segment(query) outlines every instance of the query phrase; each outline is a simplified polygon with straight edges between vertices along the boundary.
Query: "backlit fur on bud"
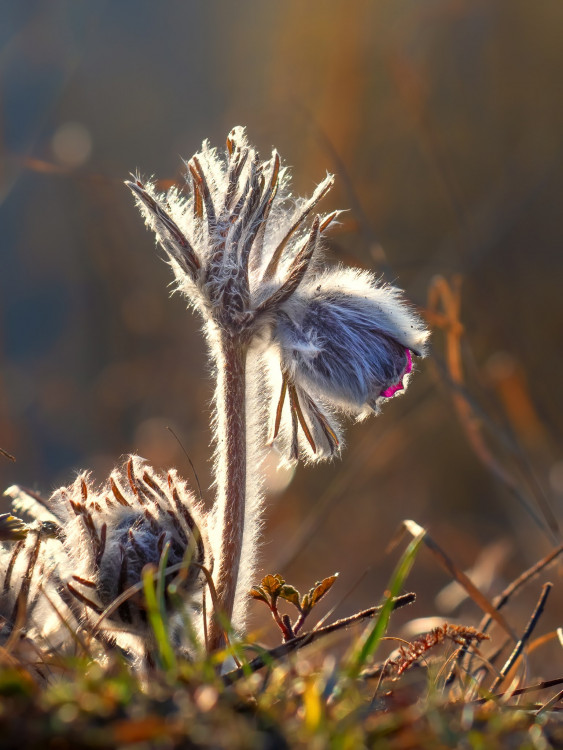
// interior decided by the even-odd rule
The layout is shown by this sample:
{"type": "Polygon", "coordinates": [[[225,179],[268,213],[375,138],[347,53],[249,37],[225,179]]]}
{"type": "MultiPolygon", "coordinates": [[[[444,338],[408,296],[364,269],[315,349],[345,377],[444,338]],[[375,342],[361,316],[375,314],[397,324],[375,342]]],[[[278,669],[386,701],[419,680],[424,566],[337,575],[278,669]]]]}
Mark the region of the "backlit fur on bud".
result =
{"type": "Polygon", "coordinates": [[[16,529],[11,523],[13,541],[2,550],[3,575],[0,613],[11,627],[17,618],[18,606],[25,606],[26,626],[52,638],[54,632],[61,642],[69,637],[54,610],[61,612],[70,628],[96,624],[101,614],[132,587],[138,588],[103,619],[97,632],[102,638],[143,653],[151,639],[143,593],[138,586],[145,566],[159,567],[163,554],[167,554],[165,579],[168,584],[174,576],[178,596],[172,602],[165,588],[165,600],[171,636],[181,644],[181,608],[193,618],[196,631],[202,630],[201,611],[204,578],[201,566],[211,568],[205,514],[184,481],[173,470],[164,475],[157,473],[141,458],[131,455],[120,471],[114,471],[102,487],[94,486],[88,473],[81,473],[71,486],[59,489],[47,500],[38,501],[24,490],[14,487],[8,491],[16,507],[39,520],[16,529]],[[34,617],[36,608],[42,612],[41,617],[34,617]]]}
{"type": "MultiPolygon", "coordinates": [[[[157,473],[139,457],[131,456],[122,470],[113,472],[105,485],[100,488],[94,487],[88,474],[80,474],[71,487],[59,489],[51,498],[49,504],[54,514],[64,522],[64,563],[58,571],[73,613],[82,619],[93,623],[106,608],[131,587],[139,583],[146,565],[158,566],[166,547],[168,551],[167,569],[185,562],[187,571],[179,577],[179,589],[187,606],[196,612],[201,608],[203,575],[200,566],[211,565],[207,553],[205,518],[193,495],[174,470],[165,476],[157,473]]],[[[123,602],[107,619],[105,627],[115,626],[132,634],[148,636],[149,631],[142,593],[137,593],[123,602]]],[[[167,607],[172,615],[173,607],[165,594],[167,607]]],[[[165,578],[170,582],[172,573],[165,578]]]]}
{"type": "MultiPolygon", "coordinates": [[[[5,541],[0,547],[0,642],[4,643],[10,636],[16,624],[22,629],[22,633],[31,631],[42,600],[42,585],[49,589],[49,555],[44,552],[47,539],[40,522],[35,522],[29,525],[21,524],[19,532],[11,538],[5,537],[5,541]]],[[[57,596],[52,589],[50,594],[57,596]]]]}
{"type": "MultiPolygon", "coordinates": [[[[335,411],[360,417],[379,412],[383,402],[406,387],[412,367],[411,353],[424,357],[428,333],[420,317],[406,304],[399,289],[380,283],[372,273],[349,268],[321,269],[321,238],[340,212],[314,216],[314,209],[334,183],[330,174],[321,182],[310,199],[294,199],[290,192],[289,177],[275,150],[270,160],[262,162],[239,126],[228,135],[225,159],[205,141],[201,151],[188,162],[190,190],[185,196],[174,189],[164,196],[137,179],[127,183],[135,194],[148,223],[154,229],[174,271],[179,288],[204,315],[212,356],[221,364],[219,329],[245,346],[253,342],[263,349],[253,364],[263,369],[262,380],[270,384],[270,439],[290,462],[302,455],[307,460],[327,459],[341,452],[342,435],[335,411]]],[[[218,392],[216,403],[220,422],[223,394],[218,392]]],[[[261,412],[261,405],[252,405],[253,412],[261,412]]]]}
{"type": "Polygon", "coordinates": [[[282,376],[281,401],[285,392],[289,395],[287,407],[278,403],[274,434],[288,460],[297,460],[300,450],[308,460],[332,457],[341,447],[340,427],[334,413],[339,411],[361,418],[372,412],[378,413],[383,402],[405,388],[412,368],[411,354],[425,356],[428,333],[422,321],[404,301],[400,290],[381,282],[370,272],[336,267],[311,276],[284,306],[272,329],[272,341],[277,345],[282,376]],[[302,436],[298,437],[297,424],[302,427],[302,436]]]}
{"type": "Polygon", "coordinates": [[[375,408],[382,393],[399,382],[408,367],[407,350],[421,356],[425,351],[425,342],[428,334],[420,319],[402,300],[400,290],[387,285],[380,285],[372,274],[352,269],[336,268],[311,279],[285,308],[286,316],[281,316],[273,334],[280,345],[282,367],[294,381],[310,391],[334,402],[337,407],[357,415],[368,406],[375,408]]]}

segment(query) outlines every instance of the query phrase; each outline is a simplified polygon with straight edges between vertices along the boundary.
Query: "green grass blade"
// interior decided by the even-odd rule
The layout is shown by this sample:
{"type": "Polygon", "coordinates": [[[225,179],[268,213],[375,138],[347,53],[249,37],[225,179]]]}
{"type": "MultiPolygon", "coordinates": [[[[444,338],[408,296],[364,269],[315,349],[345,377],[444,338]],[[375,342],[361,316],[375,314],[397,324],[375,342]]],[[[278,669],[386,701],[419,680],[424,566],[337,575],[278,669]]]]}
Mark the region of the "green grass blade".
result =
{"type": "Polygon", "coordinates": [[[389,585],[386,600],[378,617],[358,648],[352,656],[348,672],[350,678],[357,678],[366,661],[374,654],[383,636],[385,635],[393,608],[393,598],[398,596],[411,569],[419,547],[426,531],[424,531],[411,541],[402,556],[394,572],[389,585]]]}
{"type": "MultiPolygon", "coordinates": [[[[157,643],[160,659],[165,670],[175,670],[177,666],[176,658],[170,642],[163,610],[161,608],[154,580],[154,569],[147,565],[142,572],[143,587],[147,609],[147,615],[157,643]]],[[[162,577],[164,574],[164,570],[162,570],[162,577]]]]}
{"type": "Polygon", "coordinates": [[[163,550],[160,557],[158,571],[156,589],[156,597],[160,611],[164,620],[166,611],[165,595],[166,587],[166,571],[171,544],[169,540],[164,546],[163,550]]]}

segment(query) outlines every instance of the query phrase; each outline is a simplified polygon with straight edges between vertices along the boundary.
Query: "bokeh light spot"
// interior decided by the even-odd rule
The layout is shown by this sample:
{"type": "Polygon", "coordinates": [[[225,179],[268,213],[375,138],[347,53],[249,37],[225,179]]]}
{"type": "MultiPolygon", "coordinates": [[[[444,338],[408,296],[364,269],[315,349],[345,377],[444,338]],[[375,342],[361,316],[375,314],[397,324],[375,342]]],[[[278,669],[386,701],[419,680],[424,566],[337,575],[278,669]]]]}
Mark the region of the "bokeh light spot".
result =
{"type": "Polygon", "coordinates": [[[92,138],[88,129],[82,124],[75,122],[66,122],[58,127],[52,139],[52,147],[53,153],[57,160],[65,166],[72,168],[76,168],[85,164],[88,160],[92,151],[92,138]]]}

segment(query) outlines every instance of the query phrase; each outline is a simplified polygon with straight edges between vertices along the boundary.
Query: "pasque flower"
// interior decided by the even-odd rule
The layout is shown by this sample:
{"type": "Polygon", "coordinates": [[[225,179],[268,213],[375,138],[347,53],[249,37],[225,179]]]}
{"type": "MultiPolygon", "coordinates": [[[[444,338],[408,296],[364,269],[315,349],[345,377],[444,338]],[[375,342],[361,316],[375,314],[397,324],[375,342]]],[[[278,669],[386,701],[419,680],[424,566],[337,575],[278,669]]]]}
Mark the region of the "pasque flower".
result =
{"type": "MultiPolygon", "coordinates": [[[[162,476],[137,456],[130,456],[121,471],[114,471],[103,486],[95,486],[88,473],[81,473],[72,485],[58,489],[48,500],[41,501],[27,491],[14,486],[8,490],[15,508],[36,519],[28,526],[15,517],[4,517],[0,527],[0,536],[10,543],[0,550],[0,559],[4,561],[0,608],[7,625],[6,634],[17,619],[18,607],[22,605],[28,619],[28,629],[35,629],[52,640],[51,624],[59,637],[68,637],[55,611],[63,612],[70,627],[88,626],[92,632],[102,613],[121,595],[140,583],[145,565],[158,566],[165,555],[168,582],[175,574],[179,597],[189,615],[201,611],[203,567],[212,567],[208,549],[205,514],[191,492],[174,470],[162,476]]],[[[141,592],[131,597],[127,596],[104,620],[97,635],[141,654],[150,647],[151,633],[141,592]]],[[[173,636],[180,633],[179,613],[165,593],[165,602],[170,616],[169,631],[173,636]]]]}
{"type": "MultiPolygon", "coordinates": [[[[182,579],[182,589],[187,594],[186,601],[196,607],[200,606],[203,575],[199,566],[208,564],[204,514],[192,493],[174,470],[162,476],[137,456],[130,456],[121,471],[114,471],[103,487],[96,487],[87,473],[80,474],[71,487],[58,489],[50,498],[49,507],[61,523],[64,565],[59,565],[58,576],[69,595],[65,597],[74,612],[81,612],[81,617],[95,620],[116,598],[141,581],[143,568],[149,564],[157,567],[167,546],[167,568],[186,562],[186,574],[182,579]]],[[[150,632],[141,596],[123,602],[107,620],[137,636],[150,632]]]]}
{"type": "MultiPolygon", "coordinates": [[[[403,299],[400,291],[379,281],[371,273],[343,267],[322,267],[322,236],[338,217],[338,211],[317,215],[314,210],[334,182],[328,174],[308,200],[291,196],[289,177],[275,150],[268,161],[261,161],[240,127],[230,132],[224,156],[207,144],[187,163],[189,191],[160,194],[154,184],[136,178],[129,183],[175,274],[176,286],[202,315],[216,380],[214,425],[216,498],[212,513],[206,513],[174,470],[162,475],[133,455],[99,487],[83,472],[71,486],[59,489],[46,501],[18,487],[7,490],[15,505],[34,520],[28,524],[9,514],[0,515],[0,637],[7,638],[24,619],[27,633],[34,631],[56,645],[84,625],[95,636],[141,653],[151,649],[151,632],[139,586],[146,565],[163,565],[165,581],[181,569],[175,586],[184,610],[202,620],[203,571],[214,571],[216,616],[209,621],[209,650],[223,645],[224,616],[242,628],[259,539],[261,500],[260,464],[268,444],[273,442],[287,461],[324,459],[336,455],[342,448],[341,413],[361,419],[404,388],[412,370],[412,354],[424,356],[427,333],[423,323],[403,299]]],[[[181,645],[181,615],[167,591],[163,592],[173,642],[181,645]]]]}
{"type": "Polygon", "coordinates": [[[333,185],[333,175],[327,175],[309,199],[295,199],[290,193],[289,176],[275,150],[268,161],[261,161],[240,127],[230,132],[224,156],[204,142],[202,150],[188,162],[188,192],[159,193],[154,184],[135,178],[127,183],[136,196],[148,225],[154,230],[174,272],[177,288],[202,315],[217,378],[215,431],[217,497],[211,543],[217,563],[215,577],[220,604],[229,617],[235,606],[235,624],[242,623],[241,596],[248,585],[259,525],[260,490],[256,475],[264,445],[272,440],[290,462],[302,457],[313,460],[331,457],[339,451],[343,441],[337,417],[339,411],[359,417],[380,409],[382,403],[404,387],[412,368],[411,353],[424,356],[427,333],[423,323],[394,287],[380,283],[371,273],[340,267],[322,269],[322,236],[338,217],[338,211],[316,215],[315,208],[333,185]]]}

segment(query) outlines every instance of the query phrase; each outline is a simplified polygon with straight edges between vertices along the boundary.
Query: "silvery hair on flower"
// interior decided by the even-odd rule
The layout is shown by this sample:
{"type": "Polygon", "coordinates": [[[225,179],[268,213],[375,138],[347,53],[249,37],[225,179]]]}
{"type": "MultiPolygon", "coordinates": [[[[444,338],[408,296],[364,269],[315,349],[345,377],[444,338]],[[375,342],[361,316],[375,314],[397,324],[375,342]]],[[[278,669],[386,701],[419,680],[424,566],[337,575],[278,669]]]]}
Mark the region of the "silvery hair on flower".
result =
{"type": "MultiPolygon", "coordinates": [[[[52,623],[54,612],[47,613],[45,609],[46,600],[45,595],[58,599],[56,590],[51,583],[50,574],[52,570],[52,554],[54,549],[60,548],[60,542],[56,539],[58,526],[50,521],[37,520],[29,524],[8,513],[0,515],[0,600],[0,643],[4,644],[15,636],[18,642],[27,635],[33,638],[40,634],[45,635],[52,623]]],[[[54,629],[57,631],[60,623],[56,623],[54,629]]],[[[11,487],[7,494],[16,489],[11,487]]]]}
{"type": "Polygon", "coordinates": [[[330,455],[341,442],[340,431],[334,413],[340,411],[361,418],[372,412],[379,413],[382,403],[406,387],[412,367],[411,353],[424,357],[428,333],[419,317],[406,304],[399,289],[379,282],[371,273],[350,268],[338,267],[313,275],[285,305],[272,332],[273,341],[278,345],[282,371],[288,384],[300,392],[300,403],[310,410],[321,403],[324,407],[324,417],[309,416],[311,436],[309,446],[324,446],[323,456],[330,455]]]}
{"type": "MultiPolygon", "coordinates": [[[[201,566],[211,566],[207,550],[206,520],[202,510],[185,483],[173,469],[166,475],[158,474],[139,457],[131,455],[121,471],[113,471],[105,485],[96,489],[87,473],[80,474],[72,485],[55,491],[44,506],[28,493],[15,487],[8,491],[18,509],[36,517],[46,518],[20,530],[25,539],[17,542],[12,555],[21,558],[18,576],[4,572],[4,588],[18,591],[28,578],[37,591],[46,570],[51,594],[76,624],[92,627],[106,608],[129,589],[141,581],[143,568],[150,563],[157,568],[166,549],[167,556],[165,580],[169,583],[174,574],[180,599],[188,615],[200,619],[203,576],[201,566]],[[53,540],[40,568],[36,563],[31,567],[28,561],[38,557],[41,538],[46,536],[46,530],[53,540]]],[[[103,638],[140,652],[151,638],[142,592],[129,596],[105,618],[100,632],[103,638]]],[[[170,632],[179,642],[181,626],[177,601],[171,603],[165,591],[165,604],[172,619],[170,632]]],[[[38,592],[31,602],[41,599],[38,592]]],[[[17,539],[15,529],[10,538],[17,539]]]]}

